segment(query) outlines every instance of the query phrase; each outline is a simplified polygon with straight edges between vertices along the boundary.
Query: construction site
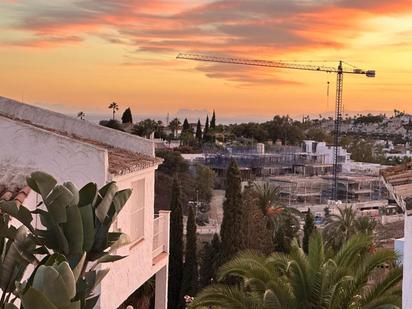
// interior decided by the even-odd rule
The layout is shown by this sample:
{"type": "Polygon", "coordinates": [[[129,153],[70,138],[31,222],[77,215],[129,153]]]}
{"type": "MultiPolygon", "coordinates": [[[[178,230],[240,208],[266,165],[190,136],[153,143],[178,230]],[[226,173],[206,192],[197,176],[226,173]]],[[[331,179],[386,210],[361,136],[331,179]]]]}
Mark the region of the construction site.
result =
{"type": "Polygon", "coordinates": [[[327,158],[330,154],[303,152],[300,146],[279,146],[266,150],[264,144],[258,143],[255,148],[247,147],[228,148],[227,150],[216,153],[206,153],[204,159],[204,163],[214,170],[219,175],[223,175],[231,160],[234,159],[241,170],[245,180],[252,180],[256,178],[283,175],[299,175],[304,177],[308,176],[327,175],[332,173],[333,167],[333,163],[327,163],[327,158]]]}
{"type": "MultiPolygon", "coordinates": [[[[282,202],[286,205],[291,206],[301,206],[325,204],[330,200],[331,195],[332,179],[332,175],[318,176],[302,177],[298,175],[286,175],[284,176],[272,176],[267,178],[271,184],[279,188],[282,202]]],[[[382,184],[378,176],[350,175],[340,174],[338,178],[338,199],[343,203],[355,203],[376,200],[384,200],[388,198],[387,190],[382,184]]]]}

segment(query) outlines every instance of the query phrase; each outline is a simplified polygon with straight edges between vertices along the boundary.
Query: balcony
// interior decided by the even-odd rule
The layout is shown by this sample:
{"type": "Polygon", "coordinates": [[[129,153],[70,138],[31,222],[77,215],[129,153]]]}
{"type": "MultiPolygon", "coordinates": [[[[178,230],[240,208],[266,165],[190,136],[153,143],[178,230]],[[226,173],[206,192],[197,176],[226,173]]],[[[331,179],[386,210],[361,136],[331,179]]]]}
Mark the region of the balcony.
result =
{"type": "Polygon", "coordinates": [[[160,211],[158,215],[155,216],[153,223],[153,240],[152,253],[152,257],[155,258],[161,254],[169,252],[169,237],[170,211],[160,211]]]}

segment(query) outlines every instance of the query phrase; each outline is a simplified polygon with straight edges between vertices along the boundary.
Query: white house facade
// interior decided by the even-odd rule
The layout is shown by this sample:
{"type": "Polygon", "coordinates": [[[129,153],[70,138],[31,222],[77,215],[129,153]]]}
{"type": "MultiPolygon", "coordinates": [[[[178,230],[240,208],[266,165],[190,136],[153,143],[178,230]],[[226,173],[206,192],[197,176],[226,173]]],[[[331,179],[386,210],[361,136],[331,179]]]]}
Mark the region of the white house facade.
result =
{"type": "MultiPolygon", "coordinates": [[[[95,182],[100,187],[110,181],[116,181],[119,189],[132,188],[133,192],[129,200],[115,222],[114,229],[126,233],[131,240],[130,244],[118,250],[117,254],[127,255],[127,257],[110,265],[111,270],[101,283],[99,288],[100,298],[96,308],[109,309],[117,308],[137,289],[154,275],[156,280],[155,309],[167,309],[167,286],[169,235],[169,211],[161,212],[155,216],[154,211],[154,193],[155,171],[162,161],[154,156],[154,145],[152,141],[47,110],[0,97],[0,178],[0,189],[6,185],[19,186],[30,171],[41,170],[54,176],[59,182],[70,181],[80,188],[88,182],[95,182]]],[[[24,201],[25,206],[34,209],[38,198],[34,192],[30,192],[24,201]]]]}

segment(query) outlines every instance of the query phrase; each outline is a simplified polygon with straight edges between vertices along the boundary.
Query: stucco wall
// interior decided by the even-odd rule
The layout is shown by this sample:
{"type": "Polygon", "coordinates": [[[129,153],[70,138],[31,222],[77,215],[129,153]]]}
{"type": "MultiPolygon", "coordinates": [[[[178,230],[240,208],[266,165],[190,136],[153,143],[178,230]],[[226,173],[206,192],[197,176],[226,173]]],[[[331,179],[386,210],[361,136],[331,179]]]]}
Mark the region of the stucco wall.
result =
{"type": "Polygon", "coordinates": [[[104,185],[107,179],[108,161],[107,151],[103,149],[67,138],[29,125],[0,116],[0,160],[4,165],[8,162],[22,166],[30,167],[31,170],[40,170],[48,173],[54,176],[59,182],[68,181],[72,181],[76,186],[80,187],[91,181],[95,182],[100,186],[104,185]]]}
{"type": "Polygon", "coordinates": [[[402,296],[402,308],[412,308],[412,236],[411,238],[412,232],[412,216],[405,216],[404,236],[403,259],[403,267],[402,296]]]}
{"type": "MultiPolygon", "coordinates": [[[[162,267],[166,264],[166,258],[162,265],[153,266],[152,252],[154,208],[154,168],[146,170],[113,179],[117,182],[119,190],[130,188],[135,181],[145,178],[145,189],[144,238],[137,243],[133,243],[117,250],[116,254],[128,256],[124,259],[116,262],[108,267],[112,269],[102,282],[101,285],[99,304],[100,308],[117,308],[123,301],[162,267]]],[[[134,199],[131,197],[118,217],[117,222],[117,227],[126,234],[130,233],[130,226],[135,223],[130,221],[130,214],[133,206],[131,202],[134,199]]]]}
{"type": "Polygon", "coordinates": [[[0,96],[0,113],[16,118],[26,120],[35,124],[74,134],[84,138],[92,139],[101,142],[120,148],[139,153],[154,156],[154,143],[149,140],[133,135],[101,126],[93,123],[37,107],[6,98],[0,96]]]}

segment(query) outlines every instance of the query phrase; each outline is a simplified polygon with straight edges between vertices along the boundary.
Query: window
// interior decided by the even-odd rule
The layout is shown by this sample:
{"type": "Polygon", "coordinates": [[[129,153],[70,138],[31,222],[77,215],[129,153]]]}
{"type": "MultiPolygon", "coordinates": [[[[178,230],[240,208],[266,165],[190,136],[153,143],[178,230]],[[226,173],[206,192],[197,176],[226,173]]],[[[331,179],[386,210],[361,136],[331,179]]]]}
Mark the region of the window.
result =
{"type": "Polygon", "coordinates": [[[131,201],[132,202],[130,214],[130,235],[131,241],[136,241],[144,237],[144,218],[145,196],[145,181],[146,180],[142,179],[132,183],[132,187],[133,191],[131,201]]]}

